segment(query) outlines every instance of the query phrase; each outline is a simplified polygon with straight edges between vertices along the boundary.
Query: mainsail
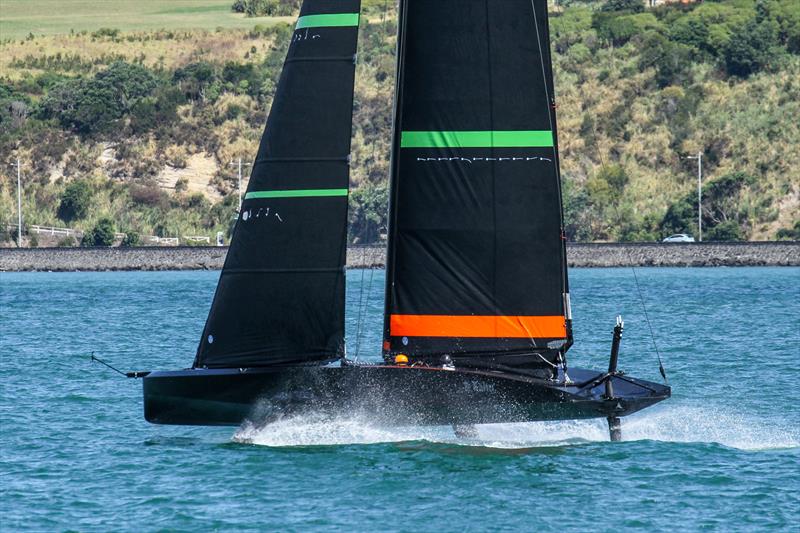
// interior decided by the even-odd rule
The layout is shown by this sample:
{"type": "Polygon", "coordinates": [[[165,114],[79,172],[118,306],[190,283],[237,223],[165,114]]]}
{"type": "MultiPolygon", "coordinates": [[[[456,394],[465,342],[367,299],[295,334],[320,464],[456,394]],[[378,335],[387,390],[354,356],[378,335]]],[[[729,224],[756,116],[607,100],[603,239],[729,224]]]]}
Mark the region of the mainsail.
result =
{"type": "Polygon", "coordinates": [[[489,357],[504,364],[553,362],[568,347],[571,338],[555,115],[546,0],[401,0],[393,151],[384,347],[384,355],[403,353],[420,359],[448,354],[461,359],[489,357]]]}
{"type": "Polygon", "coordinates": [[[239,367],[329,360],[342,355],[344,348],[344,270],[346,253],[347,209],[353,94],[360,0],[305,0],[300,13],[225,262],[195,360],[194,367],[239,367]]]}

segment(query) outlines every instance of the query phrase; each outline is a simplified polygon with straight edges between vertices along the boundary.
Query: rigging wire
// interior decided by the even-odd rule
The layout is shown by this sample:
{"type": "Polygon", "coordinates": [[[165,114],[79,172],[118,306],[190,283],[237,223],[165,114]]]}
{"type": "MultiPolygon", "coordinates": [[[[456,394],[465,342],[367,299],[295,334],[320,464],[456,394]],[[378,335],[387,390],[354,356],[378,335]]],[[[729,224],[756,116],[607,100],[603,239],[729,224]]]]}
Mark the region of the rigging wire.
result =
{"type": "MultiPolygon", "coordinates": [[[[374,276],[374,268],[370,264],[370,272],[364,305],[363,315],[363,319],[366,320],[366,317],[369,310],[369,305],[372,292],[372,284],[374,276]]],[[[354,360],[356,363],[359,358],[362,331],[366,328],[362,328],[359,324],[357,335],[356,344],[356,352],[354,360]]],[[[361,311],[358,316],[362,316],[361,311]]]]}
{"type": "Polygon", "coordinates": [[[659,372],[664,380],[665,384],[669,384],[657,344],[653,328],[648,315],[642,291],[641,290],[631,254],[629,249],[626,248],[627,255],[629,260],[629,264],[633,275],[639,299],[650,333],[653,346],[657,356],[659,367],[659,372]]]}
{"type": "MultiPolygon", "coordinates": [[[[358,304],[358,309],[356,325],[356,361],[358,357],[360,340],[360,334],[362,319],[362,302],[364,294],[364,270],[362,267],[361,271],[361,275],[359,283],[358,304]]],[[[362,248],[361,261],[363,266],[365,254],[363,246],[362,248]]]]}

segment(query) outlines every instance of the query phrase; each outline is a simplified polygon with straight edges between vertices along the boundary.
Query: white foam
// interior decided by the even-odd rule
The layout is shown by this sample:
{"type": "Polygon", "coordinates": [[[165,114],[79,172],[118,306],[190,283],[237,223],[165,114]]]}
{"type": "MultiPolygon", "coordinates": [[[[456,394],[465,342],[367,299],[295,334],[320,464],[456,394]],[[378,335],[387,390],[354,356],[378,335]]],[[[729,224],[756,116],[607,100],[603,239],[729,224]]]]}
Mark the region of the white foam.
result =
{"type": "MultiPolygon", "coordinates": [[[[310,414],[285,419],[259,427],[247,423],[238,429],[231,439],[236,442],[275,447],[362,444],[419,441],[512,449],[572,445],[590,442],[605,442],[609,440],[606,422],[602,419],[591,420],[479,425],[477,438],[457,438],[450,427],[384,427],[357,416],[328,420],[310,414]]],[[[623,441],[653,440],[666,442],[715,443],[730,447],[749,450],[792,448],[800,447],[800,428],[771,423],[749,415],[736,414],[720,408],[683,406],[677,405],[654,408],[622,419],[623,441]]]]}

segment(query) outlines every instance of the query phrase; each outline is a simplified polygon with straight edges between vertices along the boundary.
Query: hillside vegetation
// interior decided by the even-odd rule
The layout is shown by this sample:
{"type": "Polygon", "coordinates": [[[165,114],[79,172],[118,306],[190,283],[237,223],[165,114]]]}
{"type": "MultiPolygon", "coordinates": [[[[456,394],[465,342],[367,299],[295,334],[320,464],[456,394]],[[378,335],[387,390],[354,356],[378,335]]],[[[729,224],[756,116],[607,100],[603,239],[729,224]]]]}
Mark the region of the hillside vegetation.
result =
{"type": "MultiPolygon", "coordinates": [[[[684,156],[704,153],[704,236],[710,240],[796,238],[800,236],[800,10],[797,0],[731,0],[647,9],[635,0],[613,0],[607,3],[565,2],[550,13],[568,235],[573,240],[652,240],[674,232],[696,233],[696,163],[684,156]]],[[[87,244],[105,244],[113,231],[129,234],[126,244],[135,244],[137,235],[180,236],[228,232],[237,207],[235,160],[253,160],[293,27],[279,19],[247,19],[225,2],[231,16],[248,22],[249,29],[123,30],[113,27],[74,31],[58,35],[5,38],[6,18],[0,24],[5,39],[0,46],[0,210],[1,227],[16,220],[16,177],[11,162],[22,159],[25,223],[85,229],[87,244]]],[[[385,226],[396,25],[393,2],[368,0],[360,34],[352,155],[351,238],[358,242],[376,241],[385,226]]],[[[269,0],[266,5],[288,10],[297,8],[293,0],[269,0]]]]}

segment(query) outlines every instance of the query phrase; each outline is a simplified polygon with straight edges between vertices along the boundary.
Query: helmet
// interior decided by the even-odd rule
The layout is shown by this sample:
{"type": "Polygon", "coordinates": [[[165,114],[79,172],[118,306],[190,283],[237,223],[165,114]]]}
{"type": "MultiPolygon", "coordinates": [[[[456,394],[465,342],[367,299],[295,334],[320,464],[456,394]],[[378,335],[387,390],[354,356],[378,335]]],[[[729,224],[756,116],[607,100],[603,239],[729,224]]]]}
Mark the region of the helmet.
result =
{"type": "Polygon", "coordinates": [[[394,359],[395,364],[398,365],[407,365],[409,361],[408,357],[404,354],[397,354],[394,359]]]}

